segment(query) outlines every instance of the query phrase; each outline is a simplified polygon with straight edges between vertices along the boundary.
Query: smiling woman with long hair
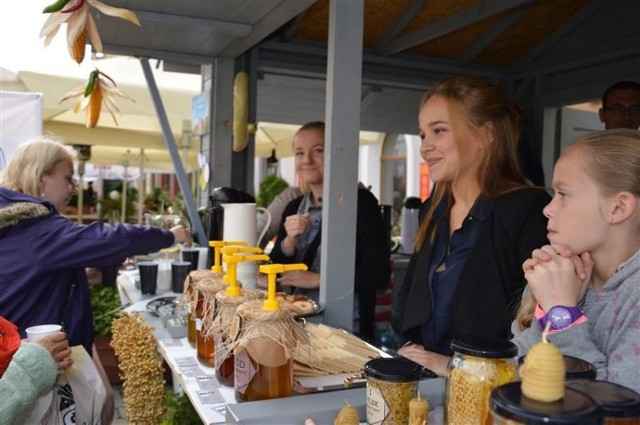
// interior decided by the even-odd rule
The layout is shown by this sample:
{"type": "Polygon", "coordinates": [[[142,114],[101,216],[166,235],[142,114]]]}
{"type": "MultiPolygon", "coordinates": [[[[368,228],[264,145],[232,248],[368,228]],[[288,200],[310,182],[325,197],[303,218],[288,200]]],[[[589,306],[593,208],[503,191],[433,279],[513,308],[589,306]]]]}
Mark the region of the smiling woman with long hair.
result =
{"type": "Polygon", "coordinates": [[[399,353],[443,376],[451,354],[451,338],[471,335],[509,339],[511,322],[526,281],[520,266],[537,245],[545,243],[546,220],[541,211],[550,198],[545,191],[528,185],[518,165],[517,148],[520,132],[520,112],[506,98],[502,90],[488,81],[472,77],[450,77],[439,82],[433,90],[424,96],[419,113],[419,130],[422,141],[420,154],[429,167],[430,176],[436,185],[434,192],[422,206],[415,250],[400,289],[392,321],[396,330],[412,343],[401,349],[399,353]]]}

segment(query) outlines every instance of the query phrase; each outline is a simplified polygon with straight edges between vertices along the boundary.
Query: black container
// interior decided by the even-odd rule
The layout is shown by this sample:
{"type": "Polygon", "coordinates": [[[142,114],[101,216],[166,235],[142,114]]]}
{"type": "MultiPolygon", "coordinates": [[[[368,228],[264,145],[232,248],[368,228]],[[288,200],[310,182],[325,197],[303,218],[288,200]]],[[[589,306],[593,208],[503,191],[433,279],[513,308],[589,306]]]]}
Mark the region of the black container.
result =
{"type": "Polygon", "coordinates": [[[602,410],[593,398],[582,392],[569,387],[565,388],[565,395],[561,400],[554,402],[542,402],[530,399],[521,393],[521,382],[513,382],[494,389],[491,394],[491,411],[495,425],[512,424],[521,424],[536,425],[540,424],[555,425],[567,424],[576,425],[599,425],[603,422],[602,410]]]}
{"type": "Polygon", "coordinates": [[[186,278],[191,270],[191,263],[187,261],[183,261],[179,262],[176,261],[171,264],[172,275],[172,279],[171,288],[174,293],[184,293],[184,283],[186,278]]]}
{"type": "Polygon", "coordinates": [[[141,286],[141,293],[144,295],[155,295],[157,287],[158,263],[156,262],[139,262],[138,267],[140,276],[141,286]]]}
{"type": "Polygon", "coordinates": [[[181,252],[181,258],[183,262],[189,262],[190,271],[195,271],[198,267],[200,251],[201,250],[187,248],[183,248],[181,252]]]}
{"type": "MultiPolygon", "coordinates": [[[[585,393],[591,396],[602,409],[606,424],[636,424],[640,423],[640,394],[626,387],[611,382],[591,380],[575,380],[567,382],[567,386],[585,393]]],[[[630,373],[637,373],[637,370],[630,373]]]]}
{"type": "Polygon", "coordinates": [[[101,267],[101,277],[102,282],[101,282],[103,286],[108,286],[112,287],[116,285],[116,280],[118,275],[119,269],[120,264],[114,264],[109,266],[101,267]]]}

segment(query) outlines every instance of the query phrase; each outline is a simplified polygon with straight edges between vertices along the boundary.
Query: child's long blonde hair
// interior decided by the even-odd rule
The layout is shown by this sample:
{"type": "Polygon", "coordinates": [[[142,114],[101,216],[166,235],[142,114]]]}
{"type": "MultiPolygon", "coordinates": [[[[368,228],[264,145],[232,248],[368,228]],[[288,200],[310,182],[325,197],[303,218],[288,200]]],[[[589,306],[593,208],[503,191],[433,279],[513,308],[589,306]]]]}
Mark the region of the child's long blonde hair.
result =
{"type": "MultiPolygon", "coordinates": [[[[597,186],[603,196],[608,196],[622,192],[631,192],[635,197],[640,198],[640,131],[627,129],[613,129],[593,133],[580,138],[567,148],[564,153],[577,150],[582,153],[580,158],[585,172],[597,186]]],[[[535,307],[537,302],[531,291],[527,290],[516,315],[516,323],[521,330],[530,326],[533,319],[535,307]]]]}

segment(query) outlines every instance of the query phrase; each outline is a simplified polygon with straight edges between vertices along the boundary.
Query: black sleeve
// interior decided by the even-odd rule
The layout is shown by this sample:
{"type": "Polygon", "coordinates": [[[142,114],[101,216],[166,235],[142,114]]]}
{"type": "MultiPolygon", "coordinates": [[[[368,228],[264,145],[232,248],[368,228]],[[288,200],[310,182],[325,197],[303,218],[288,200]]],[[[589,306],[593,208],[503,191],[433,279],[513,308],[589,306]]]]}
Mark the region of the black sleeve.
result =
{"type": "Polygon", "coordinates": [[[355,274],[355,291],[359,300],[360,326],[360,333],[363,337],[372,339],[374,335],[374,323],[376,296],[376,290],[385,288],[389,282],[390,274],[390,252],[379,205],[375,197],[367,189],[359,189],[358,193],[355,274]]]}
{"type": "Polygon", "coordinates": [[[282,240],[287,236],[284,224],[288,216],[296,214],[303,197],[299,197],[288,203],[283,212],[276,240],[273,249],[269,255],[271,260],[275,263],[286,264],[295,263],[295,256],[288,256],[283,253],[281,246],[282,240]]]}

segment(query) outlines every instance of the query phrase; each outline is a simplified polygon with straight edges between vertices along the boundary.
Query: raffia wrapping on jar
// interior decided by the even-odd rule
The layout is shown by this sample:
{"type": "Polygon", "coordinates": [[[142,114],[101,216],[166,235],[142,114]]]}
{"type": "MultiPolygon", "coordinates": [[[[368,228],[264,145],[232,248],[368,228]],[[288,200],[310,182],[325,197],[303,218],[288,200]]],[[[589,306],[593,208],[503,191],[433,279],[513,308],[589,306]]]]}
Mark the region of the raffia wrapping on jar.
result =
{"type": "Polygon", "coordinates": [[[235,296],[229,295],[224,291],[219,291],[216,295],[216,301],[217,313],[214,318],[211,326],[204,330],[204,334],[206,338],[213,337],[215,342],[215,356],[216,366],[218,366],[228,357],[232,354],[232,350],[229,350],[229,338],[228,340],[229,329],[237,307],[247,301],[262,300],[266,297],[266,292],[259,290],[244,289],[240,296],[235,296]]]}
{"type": "Polygon", "coordinates": [[[198,281],[195,286],[203,298],[201,324],[201,332],[203,336],[208,336],[217,312],[216,301],[216,294],[225,289],[229,285],[225,282],[223,282],[222,278],[217,276],[213,278],[205,278],[198,281]]]}
{"type": "Polygon", "coordinates": [[[232,350],[236,356],[246,349],[251,358],[258,363],[267,367],[278,367],[284,365],[291,358],[299,341],[305,344],[309,343],[308,337],[301,325],[294,320],[289,309],[282,305],[279,311],[267,311],[263,309],[262,300],[246,301],[237,307],[229,329],[228,350],[232,350]]]}
{"type": "Polygon", "coordinates": [[[195,313],[198,300],[198,288],[201,282],[203,282],[211,284],[211,281],[216,282],[222,282],[223,277],[222,273],[214,273],[209,270],[194,270],[189,273],[185,281],[183,293],[184,295],[180,301],[180,307],[195,313]]]}

